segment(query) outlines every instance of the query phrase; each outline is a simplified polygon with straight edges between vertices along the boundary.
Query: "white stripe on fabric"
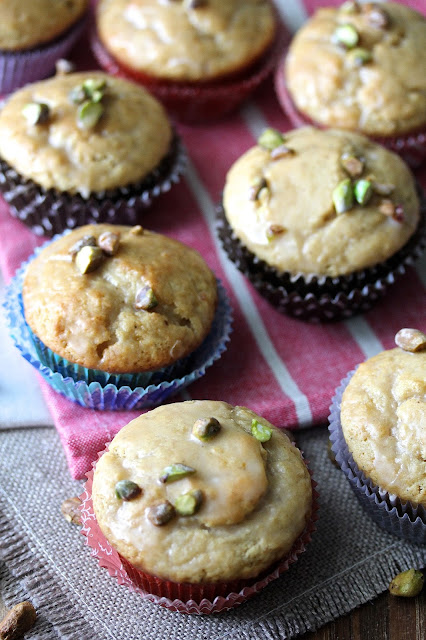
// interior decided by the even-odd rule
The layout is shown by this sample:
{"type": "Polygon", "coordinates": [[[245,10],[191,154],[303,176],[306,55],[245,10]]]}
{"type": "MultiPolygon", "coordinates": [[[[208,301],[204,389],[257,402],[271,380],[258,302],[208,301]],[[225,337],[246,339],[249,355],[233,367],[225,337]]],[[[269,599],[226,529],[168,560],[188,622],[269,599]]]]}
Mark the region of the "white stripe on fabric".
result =
{"type": "Polygon", "coordinates": [[[191,161],[189,161],[186,176],[187,182],[198,204],[208,226],[216,248],[223,269],[238,301],[242,311],[258,346],[283,392],[293,401],[299,425],[305,427],[312,425],[312,415],[307,397],[301,392],[274,348],[258,311],[249,293],[243,276],[229,260],[222,249],[215,232],[215,220],[214,205],[191,161]]]}
{"type": "Polygon", "coordinates": [[[285,22],[290,31],[294,32],[301,27],[301,26],[307,19],[308,15],[301,0],[276,0],[275,3],[283,21],[285,22]]]}
{"type": "Polygon", "coordinates": [[[345,321],[345,325],[364,354],[366,358],[372,357],[384,349],[383,345],[369,326],[366,320],[361,317],[355,317],[345,321]]]}

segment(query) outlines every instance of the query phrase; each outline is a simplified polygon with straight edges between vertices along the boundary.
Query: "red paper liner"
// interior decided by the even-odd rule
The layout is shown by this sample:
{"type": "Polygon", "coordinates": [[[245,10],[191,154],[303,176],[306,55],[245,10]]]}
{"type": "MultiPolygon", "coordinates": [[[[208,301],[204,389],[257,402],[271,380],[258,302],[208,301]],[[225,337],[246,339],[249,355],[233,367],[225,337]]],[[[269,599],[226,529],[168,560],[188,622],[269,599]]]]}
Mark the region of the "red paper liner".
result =
{"type": "MultiPolygon", "coordinates": [[[[424,128],[423,129],[402,135],[396,136],[375,136],[368,134],[364,134],[369,138],[401,156],[411,167],[417,168],[426,160],[426,132],[424,128]]],[[[297,127],[310,126],[314,126],[321,129],[326,129],[328,127],[313,120],[298,110],[292,98],[288,89],[285,77],[284,68],[286,53],[278,63],[275,74],[275,91],[280,104],[293,126],[297,127]]],[[[365,132],[359,131],[357,132],[362,134],[365,132]]]]}
{"type": "MultiPolygon", "coordinates": [[[[93,469],[86,474],[85,492],[80,496],[81,501],[82,533],[86,538],[86,543],[91,549],[92,556],[97,558],[99,565],[107,570],[111,576],[117,579],[118,583],[137,593],[144,599],[181,613],[201,615],[222,612],[239,605],[258,593],[271,582],[281,576],[298,558],[305,550],[316,528],[315,524],[318,519],[318,499],[317,484],[313,479],[310,471],[313,497],[311,517],[302,533],[296,541],[288,554],[281,560],[255,578],[244,580],[229,581],[225,583],[204,584],[177,583],[153,576],[135,568],[112,547],[99,528],[93,509],[92,497],[93,469]]],[[[98,458],[103,455],[103,451],[98,454],[98,458]]]]}
{"type": "Polygon", "coordinates": [[[156,168],[138,184],[100,193],[93,193],[87,199],[78,194],[71,194],[50,189],[46,190],[31,180],[23,178],[5,161],[0,158],[0,191],[9,206],[10,213],[33,230],[38,235],[53,236],[66,230],[87,224],[103,223],[132,225],[140,223],[142,215],[156,197],[170,190],[173,184],[178,182],[186,167],[186,154],[179,137],[174,134],[169,153],[164,157],[156,168]]]}
{"type": "Polygon", "coordinates": [[[223,247],[229,258],[261,294],[279,311],[308,322],[317,323],[342,320],[370,309],[386,292],[389,286],[393,284],[422,253],[426,245],[426,199],[418,186],[420,201],[420,219],[418,227],[406,244],[396,253],[385,261],[374,266],[348,275],[334,278],[312,274],[281,272],[260,259],[245,247],[229,225],[222,205],[217,206],[217,232],[223,247]]]}
{"type": "Polygon", "coordinates": [[[151,92],[179,122],[190,124],[200,124],[216,121],[236,110],[244,100],[248,98],[273,71],[282,52],[289,40],[289,34],[277,17],[278,27],[274,42],[263,56],[243,73],[220,81],[205,83],[181,83],[170,81],[163,81],[131,69],[115,59],[106,49],[97,36],[95,29],[91,31],[90,41],[93,53],[101,67],[109,73],[141,84],[151,92]]]}

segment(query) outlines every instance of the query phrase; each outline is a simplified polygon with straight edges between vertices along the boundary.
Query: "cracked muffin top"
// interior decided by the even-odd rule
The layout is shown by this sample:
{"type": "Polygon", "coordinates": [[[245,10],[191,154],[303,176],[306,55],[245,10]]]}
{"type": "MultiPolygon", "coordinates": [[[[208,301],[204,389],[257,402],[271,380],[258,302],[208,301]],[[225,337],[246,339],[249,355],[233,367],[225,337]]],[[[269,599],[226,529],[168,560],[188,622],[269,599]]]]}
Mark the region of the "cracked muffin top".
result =
{"type": "Polygon", "coordinates": [[[408,240],[417,228],[420,216],[420,207],[413,176],[401,158],[362,135],[342,130],[319,130],[312,127],[305,127],[282,134],[274,129],[265,130],[254,147],[250,149],[234,163],[227,175],[223,198],[223,205],[226,217],[233,231],[247,249],[278,271],[336,277],[367,268],[385,260],[398,251],[408,240]]]}
{"type": "Polygon", "coordinates": [[[166,80],[183,81],[209,81],[238,72],[248,67],[264,53],[274,38],[276,26],[275,14],[269,0],[100,0],[97,9],[97,26],[100,40],[109,52],[122,64],[133,70],[166,80]]]}
{"type": "Polygon", "coordinates": [[[178,582],[209,583],[255,576],[288,553],[311,517],[312,495],[310,475],[299,450],[293,445],[287,435],[249,409],[216,401],[189,401],[166,405],[146,413],[128,424],[115,437],[95,466],[92,495],[94,510],[100,527],[112,546],[134,566],[153,575],[178,582]]]}
{"type": "Polygon", "coordinates": [[[59,36],[76,22],[85,12],[87,5],[87,0],[46,0],[1,0],[0,5],[0,50],[7,51],[26,50],[46,43],[59,36]]]}
{"type": "Polygon", "coordinates": [[[29,85],[12,94],[0,113],[0,156],[23,177],[32,180],[41,187],[88,197],[90,193],[119,188],[138,183],[156,168],[169,151],[173,134],[167,115],[162,105],[145,90],[131,82],[99,72],[82,72],[59,76],[29,85]]]}
{"type": "Polygon", "coordinates": [[[383,4],[346,2],[339,8],[320,8],[293,38],[286,61],[285,72],[288,89],[297,108],[315,122],[325,126],[358,130],[369,135],[390,136],[408,133],[426,127],[426,20],[424,16],[405,6],[390,2],[383,4]]]}
{"type": "Polygon", "coordinates": [[[23,300],[26,321],[36,336],[55,353],[72,362],[88,368],[115,373],[131,373],[155,370],[171,364],[195,350],[209,333],[215,312],[217,297],[217,288],[215,276],[197,252],[177,241],[145,230],[141,226],[131,227],[101,224],[81,227],[49,244],[28,266],[23,287],[23,300]]]}

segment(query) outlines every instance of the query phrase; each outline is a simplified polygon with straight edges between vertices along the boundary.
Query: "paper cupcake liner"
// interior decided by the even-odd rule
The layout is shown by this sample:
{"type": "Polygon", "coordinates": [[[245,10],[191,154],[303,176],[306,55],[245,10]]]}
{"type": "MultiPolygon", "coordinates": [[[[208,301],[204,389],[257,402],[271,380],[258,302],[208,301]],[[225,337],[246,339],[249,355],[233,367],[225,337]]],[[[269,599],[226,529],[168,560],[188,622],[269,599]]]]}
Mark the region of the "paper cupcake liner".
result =
{"type": "Polygon", "coordinates": [[[237,109],[243,101],[247,99],[273,71],[280,56],[289,39],[289,34],[277,17],[278,29],[273,43],[268,50],[255,64],[237,76],[208,83],[180,83],[169,81],[162,81],[130,69],[115,59],[105,48],[97,36],[96,31],[92,30],[90,40],[93,53],[101,67],[113,75],[137,82],[146,87],[167,109],[175,118],[181,122],[189,124],[199,124],[212,122],[221,119],[237,109]]]}
{"type": "Polygon", "coordinates": [[[350,453],[343,434],[340,417],[341,399],[345,389],[356,370],[356,368],[344,378],[336,391],[330,407],[329,424],[330,438],[336,461],[347,478],[356,496],[368,515],[383,529],[392,534],[411,542],[426,544],[426,509],[421,505],[415,505],[409,502],[404,502],[395,495],[390,493],[376,485],[360,470],[350,453]]]}
{"type": "MultiPolygon", "coordinates": [[[[93,470],[88,473],[84,492],[80,498],[82,502],[82,533],[86,538],[86,543],[91,549],[91,553],[98,561],[100,567],[104,568],[122,585],[137,593],[144,599],[172,610],[188,614],[210,614],[228,610],[241,604],[258,593],[271,582],[281,576],[298,558],[305,550],[316,528],[315,524],[318,518],[318,494],[316,490],[316,483],[311,476],[313,499],[311,518],[288,554],[256,578],[204,585],[185,583],[176,583],[147,574],[137,569],[119,555],[106,539],[99,527],[93,510],[92,495],[93,470]]],[[[102,457],[103,451],[97,457],[102,457]]]]}
{"type": "Polygon", "coordinates": [[[8,93],[28,83],[43,79],[49,75],[54,70],[56,61],[61,58],[65,57],[83,33],[87,23],[87,16],[80,19],[62,35],[54,41],[40,47],[24,51],[16,52],[11,52],[0,49],[0,94],[8,93]]]}
{"type": "MultiPolygon", "coordinates": [[[[426,160],[426,129],[422,129],[411,133],[398,136],[376,136],[365,134],[372,140],[382,145],[401,156],[411,167],[417,168],[426,160]]],[[[310,126],[314,126],[321,129],[328,128],[324,125],[316,122],[298,110],[288,90],[283,69],[284,67],[285,55],[278,64],[275,75],[275,91],[280,104],[293,126],[297,127],[310,126]]]]}
{"type": "Polygon", "coordinates": [[[178,134],[174,134],[170,151],[153,171],[140,183],[117,189],[91,194],[87,199],[78,194],[62,193],[52,189],[45,190],[35,183],[20,176],[16,171],[0,158],[0,191],[9,206],[10,213],[29,227],[38,235],[52,236],[65,230],[92,223],[128,224],[133,225],[141,222],[141,216],[157,197],[171,189],[172,185],[178,182],[186,167],[187,157],[178,134]]]}
{"type": "Polygon", "coordinates": [[[386,292],[389,286],[393,284],[422,253],[426,245],[426,200],[420,192],[421,200],[420,222],[415,232],[404,246],[387,260],[372,267],[348,275],[334,278],[312,274],[280,272],[257,257],[245,247],[231,228],[226,218],[222,205],[217,207],[217,232],[223,247],[229,258],[267,300],[280,311],[305,321],[316,323],[341,320],[369,310],[386,292]]]}
{"type": "Polygon", "coordinates": [[[219,359],[227,347],[232,326],[232,312],[226,292],[221,282],[217,279],[218,293],[218,304],[210,332],[201,345],[192,353],[171,367],[164,369],[165,376],[163,379],[158,371],[153,373],[147,384],[139,384],[143,377],[121,374],[110,377],[104,372],[81,368],[78,372],[84,379],[73,379],[71,367],[66,369],[61,358],[45,347],[42,358],[44,362],[40,359],[40,345],[35,346],[34,335],[25,320],[22,297],[22,288],[27,265],[44,247],[39,247],[31,258],[21,266],[7,288],[4,306],[10,333],[21,354],[42,376],[55,391],[86,408],[105,410],[121,410],[140,409],[160,404],[205,374],[206,369],[219,359]]]}

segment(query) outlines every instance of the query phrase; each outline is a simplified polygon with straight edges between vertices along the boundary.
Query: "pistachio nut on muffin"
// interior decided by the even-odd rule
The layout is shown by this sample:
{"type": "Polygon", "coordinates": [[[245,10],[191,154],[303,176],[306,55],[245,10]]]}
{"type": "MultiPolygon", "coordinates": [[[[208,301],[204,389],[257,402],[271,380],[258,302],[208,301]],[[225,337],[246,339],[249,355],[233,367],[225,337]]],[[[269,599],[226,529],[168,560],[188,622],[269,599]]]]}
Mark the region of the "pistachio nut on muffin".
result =
{"type": "Polygon", "coordinates": [[[343,380],[337,391],[331,408],[330,429],[333,450],[340,465],[361,503],[378,524],[392,533],[418,543],[426,543],[426,468],[425,464],[426,438],[426,335],[418,329],[405,328],[396,333],[395,340],[397,347],[380,353],[361,364],[343,380]]]}
{"type": "Polygon", "coordinates": [[[420,253],[424,240],[424,215],[413,176],[407,166],[399,156],[359,134],[341,130],[322,130],[307,127],[283,133],[273,129],[266,129],[259,138],[258,143],[235,162],[227,174],[219,223],[219,235],[229,256],[247,276],[257,289],[281,310],[301,318],[314,321],[338,319],[369,308],[401,271],[404,265],[420,253]]]}
{"type": "Polygon", "coordinates": [[[141,87],[122,79],[113,78],[102,72],[82,72],[61,75],[21,88],[9,98],[0,113],[0,189],[9,205],[11,213],[38,232],[50,235],[89,222],[133,223],[151,202],[152,198],[169,189],[178,178],[184,166],[180,143],[160,103],[141,87]]]}
{"type": "MultiPolygon", "coordinates": [[[[205,400],[181,402],[162,406],[135,419],[120,431],[96,463],[90,495],[96,520],[92,518],[82,532],[91,538],[87,544],[98,544],[101,539],[98,528],[119,557],[118,564],[131,578],[134,589],[143,591],[151,598],[179,598],[181,611],[200,612],[200,604],[207,613],[237,604],[258,591],[259,576],[277,577],[287,566],[282,559],[294,561],[308,540],[314,514],[311,477],[300,452],[285,434],[251,410],[222,402],[205,400]]],[[[82,513],[88,508],[87,500],[82,513]]]]}
{"type": "Polygon", "coordinates": [[[418,163],[426,156],[426,17],[410,8],[394,2],[378,3],[365,3],[349,1],[338,7],[320,8],[295,35],[285,58],[280,65],[276,78],[278,98],[295,126],[314,124],[325,127],[337,127],[361,132],[381,142],[393,150],[406,156],[407,160],[418,163]]]}
{"type": "Polygon", "coordinates": [[[27,83],[44,78],[54,70],[56,61],[65,56],[83,32],[87,10],[87,0],[57,0],[53,3],[49,0],[3,0],[0,4],[0,93],[7,93],[27,83]]]}

